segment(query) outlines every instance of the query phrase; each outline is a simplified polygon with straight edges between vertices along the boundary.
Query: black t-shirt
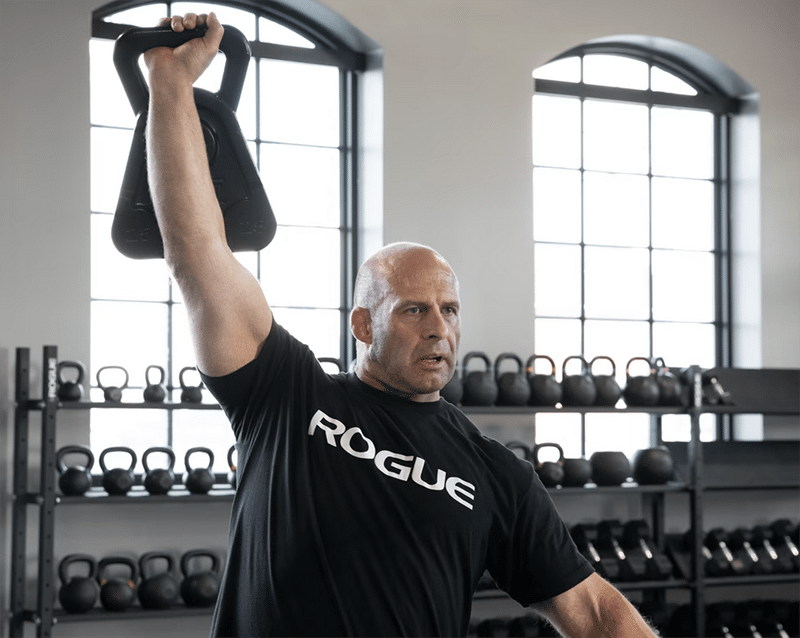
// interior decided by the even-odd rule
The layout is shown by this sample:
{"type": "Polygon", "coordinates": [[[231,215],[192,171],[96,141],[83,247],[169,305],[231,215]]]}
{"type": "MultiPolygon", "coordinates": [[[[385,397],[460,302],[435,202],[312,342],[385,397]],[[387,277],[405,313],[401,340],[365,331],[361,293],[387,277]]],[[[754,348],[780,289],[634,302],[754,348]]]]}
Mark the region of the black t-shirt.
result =
{"type": "Polygon", "coordinates": [[[486,568],[502,589],[523,605],[550,598],[574,586],[592,573],[592,568],[578,552],[533,468],[499,443],[482,435],[458,409],[444,400],[423,404],[396,397],[361,382],[354,374],[325,374],[311,351],[275,323],[257,359],[224,378],[202,377],[229,417],[237,440],[237,492],[233,506],[227,562],[211,632],[217,636],[324,635],[369,636],[466,636],[475,586],[486,568]]]}

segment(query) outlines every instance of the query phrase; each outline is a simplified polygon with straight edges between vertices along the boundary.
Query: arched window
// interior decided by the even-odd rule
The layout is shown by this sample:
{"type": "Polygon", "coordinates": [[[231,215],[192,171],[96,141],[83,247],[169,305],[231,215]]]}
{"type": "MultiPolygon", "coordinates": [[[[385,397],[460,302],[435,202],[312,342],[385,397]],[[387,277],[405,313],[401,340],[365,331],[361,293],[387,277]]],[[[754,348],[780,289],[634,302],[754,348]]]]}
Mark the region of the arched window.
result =
{"type": "MultiPolygon", "coordinates": [[[[179,401],[179,371],[194,364],[186,318],[177,287],[173,286],[163,260],[130,260],[117,253],[110,239],[110,230],[135,120],[112,61],[114,39],[131,26],[153,26],[166,15],[215,11],[221,22],[239,28],[250,42],[252,55],[237,115],[280,225],[273,243],[260,253],[237,253],[237,257],[261,282],[277,319],[321,357],[333,357],[347,363],[352,357],[348,321],[359,231],[357,98],[371,43],[337,16],[320,6],[312,19],[281,0],[236,0],[220,3],[126,1],[109,3],[94,12],[90,51],[92,168],[91,172],[92,284],[91,368],[94,373],[105,365],[122,365],[132,376],[124,401],[141,401],[147,365],[155,364],[166,369],[166,384],[177,389],[171,399],[179,401]]],[[[140,451],[154,444],[171,445],[178,456],[201,441],[214,449],[218,468],[223,470],[232,436],[220,413],[160,410],[128,411],[92,410],[91,445],[96,449],[123,444],[140,451]]],[[[219,87],[225,58],[220,54],[196,85],[214,91],[219,87]]],[[[194,373],[184,375],[187,385],[200,383],[194,373]]],[[[106,383],[114,383],[114,371],[107,371],[106,383]]]]}

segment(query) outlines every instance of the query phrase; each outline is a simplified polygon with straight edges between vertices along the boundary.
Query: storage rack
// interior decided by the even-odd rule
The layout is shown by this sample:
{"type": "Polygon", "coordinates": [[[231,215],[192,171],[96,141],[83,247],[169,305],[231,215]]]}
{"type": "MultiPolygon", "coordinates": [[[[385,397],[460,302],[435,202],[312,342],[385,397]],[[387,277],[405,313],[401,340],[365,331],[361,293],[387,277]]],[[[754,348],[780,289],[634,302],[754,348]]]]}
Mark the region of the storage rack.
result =
{"type": "MultiPolygon", "coordinates": [[[[107,504],[118,502],[175,503],[182,495],[150,496],[141,499],[128,497],[61,497],[56,494],[56,416],[60,409],[120,408],[181,409],[220,409],[214,404],[167,403],[163,404],[125,403],[116,404],[84,402],[62,404],[57,397],[57,346],[44,346],[43,351],[41,399],[30,399],[30,349],[17,348],[14,431],[14,461],[12,531],[10,637],[22,636],[25,622],[36,624],[37,636],[51,636],[53,626],[58,622],[107,619],[109,615],[99,610],[74,616],[53,608],[56,590],[54,554],[55,510],[57,505],[72,502],[107,504]],[[38,507],[39,521],[37,592],[35,609],[25,608],[27,513],[30,506],[38,507]],[[28,486],[29,432],[29,415],[41,411],[41,465],[38,491],[32,492],[28,486]]],[[[464,407],[466,414],[533,414],[537,412],[596,412],[619,413],[643,412],[656,416],[671,414],[690,415],[691,435],[687,445],[669,445],[687,478],[686,482],[655,486],[599,487],[593,488],[549,488],[552,495],[640,495],[652,521],[654,543],[663,547],[665,496],[672,493],[689,494],[690,522],[695,543],[691,558],[693,578],[614,584],[622,591],[633,590],[651,592],[655,600],[662,600],[667,589],[690,589],[693,604],[695,635],[703,637],[705,629],[705,600],[707,587],[749,584],[800,583],[798,574],[742,577],[707,578],[702,570],[703,498],[706,491],[722,489],[800,489],[797,467],[800,446],[790,453],[789,473],[776,481],[762,476],[755,484],[749,476],[734,484],[708,484],[704,476],[704,451],[709,445],[700,441],[700,415],[706,413],[722,415],[746,414],[785,415],[797,416],[800,412],[800,370],[753,370],[719,369],[715,371],[723,384],[736,398],[737,406],[703,406],[700,369],[693,367],[690,371],[694,384],[689,408],[614,408],[464,407]]],[[[174,617],[210,613],[207,609],[176,607],[169,610],[133,610],[122,615],[128,618],[174,617]]],[[[216,490],[207,496],[191,495],[192,501],[232,499],[232,490],[216,490]]],[[[475,598],[497,595],[483,593],[475,598]]]]}

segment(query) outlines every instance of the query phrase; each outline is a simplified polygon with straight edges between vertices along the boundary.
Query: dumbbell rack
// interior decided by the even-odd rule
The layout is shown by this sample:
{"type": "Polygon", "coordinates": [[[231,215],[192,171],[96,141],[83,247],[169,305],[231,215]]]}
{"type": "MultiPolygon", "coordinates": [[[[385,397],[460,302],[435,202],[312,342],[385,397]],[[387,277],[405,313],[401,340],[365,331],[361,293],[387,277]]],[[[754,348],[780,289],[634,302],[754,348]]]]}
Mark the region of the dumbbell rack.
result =
{"type": "MultiPolygon", "coordinates": [[[[41,399],[30,399],[30,349],[21,347],[16,350],[12,538],[9,637],[22,636],[25,622],[36,624],[37,636],[51,636],[56,621],[91,619],[86,616],[75,618],[54,608],[56,588],[54,554],[55,508],[71,498],[56,495],[56,416],[60,409],[109,408],[107,403],[80,402],[75,404],[61,404],[57,397],[57,346],[44,346],[43,351],[41,399]],[[25,600],[27,516],[29,506],[38,507],[39,518],[37,601],[34,609],[26,609],[25,600]],[[31,412],[41,412],[41,459],[39,490],[33,493],[28,485],[29,417],[31,412]]],[[[671,493],[689,493],[690,523],[695,542],[691,560],[694,578],[616,583],[621,591],[650,591],[657,602],[668,589],[690,589],[693,605],[696,636],[704,636],[706,588],[737,584],[800,583],[798,574],[725,578],[704,577],[702,550],[704,493],[714,489],[746,489],[759,486],[743,482],[732,486],[706,485],[704,452],[708,445],[700,442],[700,415],[707,412],[720,415],[741,414],[799,415],[798,382],[800,371],[726,370],[734,377],[746,372],[742,385],[758,399],[740,401],[738,391],[736,406],[703,406],[700,369],[693,368],[694,389],[691,406],[687,408],[500,408],[464,407],[466,414],[534,414],[538,412],[595,412],[618,413],[645,412],[653,415],[682,414],[691,416],[691,436],[685,450],[685,466],[688,470],[686,484],[584,488],[549,488],[555,499],[563,496],[622,495],[638,494],[650,515],[655,545],[663,546],[665,496],[671,493]]],[[[208,614],[208,609],[176,608],[167,611],[137,610],[130,618],[144,618],[208,614]]],[[[118,404],[117,408],[220,409],[214,404],[177,404],[155,406],[144,404],[118,404]]],[[[761,489],[800,489],[800,477],[777,483],[762,482],[761,489]]],[[[181,496],[150,496],[146,499],[131,498],[117,499],[126,502],[176,502],[181,496]]],[[[191,496],[192,501],[230,499],[233,491],[217,495],[191,496]]],[[[108,503],[115,499],[72,497],[87,502],[108,503]]],[[[475,599],[504,596],[504,594],[482,592],[475,599]]],[[[90,617],[107,618],[101,610],[90,617]]]]}

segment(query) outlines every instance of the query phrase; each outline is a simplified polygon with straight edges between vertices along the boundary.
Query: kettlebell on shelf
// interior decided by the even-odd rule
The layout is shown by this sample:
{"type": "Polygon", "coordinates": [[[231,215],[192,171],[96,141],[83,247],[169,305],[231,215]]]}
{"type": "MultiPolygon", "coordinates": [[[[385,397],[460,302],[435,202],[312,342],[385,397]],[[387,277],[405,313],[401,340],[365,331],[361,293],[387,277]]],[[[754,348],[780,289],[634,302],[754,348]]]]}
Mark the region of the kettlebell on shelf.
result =
{"type": "Polygon", "coordinates": [[[179,373],[179,381],[182,391],[181,389],[180,401],[186,403],[198,403],[202,402],[202,394],[203,382],[196,386],[189,386],[185,380],[186,373],[197,370],[195,366],[188,366],[181,369],[179,373]]]}
{"type": "Polygon", "coordinates": [[[89,446],[79,445],[69,445],[59,449],[56,454],[56,463],[59,473],[59,487],[64,495],[71,496],[79,496],[84,494],[92,487],[92,480],[91,469],[94,463],[94,456],[89,446]],[[64,457],[69,454],[80,454],[86,458],[85,466],[74,465],[70,467],[66,465],[64,457]]]}
{"type": "Polygon", "coordinates": [[[443,398],[454,405],[459,405],[463,398],[464,388],[457,368],[451,378],[440,391],[440,397],[443,398]]]}
{"type": "Polygon", "coordinates": [[[146,386],[143,392],[143,397],[145,402],[154,403],[164,403],[166,396],[166,389],[163,384],[164,384],[166,374],[164,368],[158,365],[148,365],[145,374],[146,386]],[[159,375],[158,381],[154,382],[150,380],[150,374],[152,370],[158,371],[159,375]]]}
{"type": "Polygon", "coordinates": [[[490,406],[494,404],[498,395],[498,388],[492,372],[492,367],[489,357],[483,352],[473,351],[466,354],[463,360],[462,368],[464,373],[464,389],[462,401],[465,406],[490,406]],[[484,363],[484,370],[475,370],[467,372],[469,363],[473,359],[481,359],[484,363]]]}
{"type": "Polygon", "coordinates": [[[128,387],[129,377],[129,373],[124,367],[116,365],[111,365],[107,366],[103,366],[97,371],[96,378],[98,386],[102,389],[105,401],[110,402],[117,403],[121,402],[123,390],[128,387]],[[117,386],[111,385],[106,386],[101,381],[101,373],[108,370],[119,370],[123,372],[124,380],[122,384],[117,386]]]}
{"type": "Polygon", "coordinates": [[[589,368],[589,365],[583,357],[578,355],[573,355],[566,358],[562,365],[562,382],[563,397],[562,402],[564,406],[590,406],[594,404],[597,394],[597,390],[589,368]],[[567,363],[572,360],[577,360],[581,362],[581,373],[567,376],[566,371],[567,363]]]}
{"type": "Polygon", "coordinates": [[[495,381],[498,388],[498,394],[496,402],[498,406],[525,406],[530,398],[530,387],[525,375],[525,368],[520,357],[514,353],[504,352],[497,357],[494,364],[495,370],[495,381]],[[501,363],[509,359],[516,363],[516,371],[500,372],[501,363]]]}
{"type": "Polygon", "coordinates": [[[232,458],[237,451],[235,444],[230,446],[227,453],[227,462],[229,469],[227,477],[229,483],[235,490],[237,486],[237,465],[232,458]]]}
{"type": "Polygon", "coordinates": [[[593,358],[589,365],[594,383],[596,388],[596,396],[594,404],[598,406],[612,407],[616,405],[622,395],[622,391],[616,379],[616,365],[611,357],[603,355],[598,355],[593,358]],[[594,374],[595,364],[599,360],[604,360],[610,362],[611,370],[611,374],[594,374]]]}
{"type": "Polygon", "coordinates": [[[626,383],[623,394],[626,405],[630,407],[652,407],[658,405],[660,394],[659,388],[652,362],[648,359],[644,357],[633,357],[628,362],[626,366],[626,383]],[[631,364],[635,361],[645,361],[648,365],[650,374],[633,376],[631,374],[631,364]]]}
{"type": "Polygon", "coordinates": [[[71,554],[64,557],[59,565],[58,573],[62,584],[59,590],[59,601],[67,613],[84,613],[93,608],[99,594],[99,586],[96,580],[97,572],[97,563],[92,556],[85,554],[71,554]],[[88,567],[88,576],[68,576],[70,566],[76,563],[85,563],[88,567]]]}
{"type": "Polygon", "coordinates": [[[173,556],[167,552],[151,551],[142,555],[139,560],[139,572],[142,579],[137,589],[137,595],[142,607],[146,609],[168,609],[176,602],[179,594],[179,584],[173,575],[174,563],[173,556]],[[151,567],[158,560],[165,560],[165,566],[163,570],[148,575],[151,571],[151,567]]]}
{"type": "Polygon", "coordinates": [[[526,369],[530,391],[529,405],[534,406],[547,406],[552,407],[561,402],[563,394],[561,385],[556,378],[556,365],[553,359],[546,355],[538,355],[534,354],[527,360],[526,369]],[[550,363],[551,369],[550,374],[537,374],[535,371],[535,362],[539,359],[545,359],[550,363]]]}
{"type": "Polygon", "coordinates": [[[134,601],[136,597],[136,590],[137,570],[134,561],[130,558],[123,556],[111,556],[99,560],[97,578],[100,585],[100,603],[107,611],[121,611],[129,607],[134,601]],[[123,564],[129,570],[129,578],[113,577],[106,577],[109,565],[123,564]]]}
{"type": "Polygon", "coordinates": [[[155,446],[147,449],[142,456],[142,463],[145,471],[144,484],[145,489],[152,495],[162,495],[167,494],[172,487],[175,479],[173,470],[176,458],[173,450],[169,447],[155,446]],[[167,467],[163,468],[150,468],[148,461],[148,457],[154,453],[161,453],[166,454],[168,461],[167,467]]]}
{"type": "Polygon", "coordinates": [[[121,496],[127,494],[134,484],[134,470],[137,460],[136,453],[131,448],[123,446],[108,447],[102,451],[99,458],[99,463],[103,472],[102,485],[108,494],[114,496],[121,496]],[[131,460],[129,469],[117,468],[108,469],[105,463],[105,459],[107,455],[114,452],[122,452],[129,455],[131,460]]]}
{"type": "Polygon", "coordinates": [[[626,455],[620,451],[599,451],[592,454],[590,458],[590,462],[592,466],[592,481],[599,486],[620,486],[630,477],[631,471],[630,462],[626,455]]]}
{"type": "Polygon", "coordinates": [[[674,472],[674,463],[669,449],[664,446],[655,447],[639,450],[635,453],[633,463],[633,477],[636,482],[641,485],[646,485],[665,484],[673,478],[674,472]]]}
{"type": "Polygon", "coordinates": [[[214,461],[214,455],[212,450],[206,447],[192,447],[185,454],[184,461],[187,473],[184,483],[188,491],[193,494],[207,494],[211,489],[215,482],[215,478],[212,469],[214,461]],[[190,457],[196,453],[203,453],[207,455],[208,461],[207,467],[192,467],[190,464],[190,457]]]}
{"type": "Polygon", "coordinates": [[[532,452],[534,467],[543,485],[547,487],[556,487],[561,484],[564,477],[564,471],[561,462],[564,457],[562,447],[556,443],[542,443],[535,445],[532,452]],[[559,453],[559,457],[557,461],[549,461],[539,462],[539,453],[542,449],[548,447],[556,449],[559,453]]]}
{"type": "Polygon", "coordinates": [[[86,374],[85,366],[79,361],[68,361],[59,361],[57,365],[57,395],[60,400],[66,402],[71,402],[80,401],[83,397],[84,389],[82,385],[86,374]],[[64,370],[73,369],[76,371],[76,377],[73,381],[65,377],[64,370]]]}
{"type": "Polygon", "coordinates": [[[184,578],[180,586],[180,593],[187,607],[204,607],[214,605],[219,592],[219,556],[210,550],[196,549],[185,552],[181,558],[181,568],[184,578]],[[192,571],[190,560],[206,557],[211,560],[210,569],[202,571],[192,571]]]}
{"type": "Polygon", "coordinates": [[[659,399],[658,404],[661,406],[682,406],[688,404],[688,394],[684,391],[684,387],[678,377],[672,373],[666,365],[663,358],[659,357],[654,360],[656,368],[656,379],[659,389],[659,399]]]}
{"type": "Polygon", "coordinates": [[[582,487],[592,480],[592,467],[590,461],[582,456],[577,458],[564,458],[561,462],[563,470],[563,478],[561,484],[564,487],[582,487]]]}

